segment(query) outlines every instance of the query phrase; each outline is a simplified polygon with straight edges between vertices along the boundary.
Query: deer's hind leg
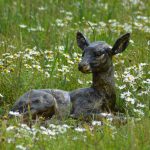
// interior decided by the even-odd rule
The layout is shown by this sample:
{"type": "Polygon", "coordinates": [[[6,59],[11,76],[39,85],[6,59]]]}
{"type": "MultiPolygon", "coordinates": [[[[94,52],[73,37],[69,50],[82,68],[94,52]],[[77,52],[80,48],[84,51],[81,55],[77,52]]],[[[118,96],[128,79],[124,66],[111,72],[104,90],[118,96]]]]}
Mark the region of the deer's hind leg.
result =
{"type": "Polygon", "coordinates": [[[25,118],[29,116],[30,115],[34,120],[36,117],[37,116],[43,116],[45,118],[50,118],[55,114],[57,109],[57,105],[55,97],[50,93],[46,92],[48,91],[40,90],[32,90],[26,93],[22,96],[20,98],[15,104],[12,109],[12,111],[17,111],[22,114],[25,118]]]}

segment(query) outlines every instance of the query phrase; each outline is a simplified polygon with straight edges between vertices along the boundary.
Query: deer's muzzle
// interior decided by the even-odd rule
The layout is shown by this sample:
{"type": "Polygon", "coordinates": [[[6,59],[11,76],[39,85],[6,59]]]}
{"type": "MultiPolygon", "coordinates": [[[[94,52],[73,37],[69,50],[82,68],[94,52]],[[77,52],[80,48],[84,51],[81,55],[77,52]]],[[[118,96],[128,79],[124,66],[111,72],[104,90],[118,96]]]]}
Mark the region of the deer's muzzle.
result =
{"type": "Polygon", "coordinates": [[[86,63],[82,64],[84,63],[79,63],[78,66],[79,71],[80,71],[84,73],[90,73],[91,72],[91,68],[89,64],[86,63]]]}

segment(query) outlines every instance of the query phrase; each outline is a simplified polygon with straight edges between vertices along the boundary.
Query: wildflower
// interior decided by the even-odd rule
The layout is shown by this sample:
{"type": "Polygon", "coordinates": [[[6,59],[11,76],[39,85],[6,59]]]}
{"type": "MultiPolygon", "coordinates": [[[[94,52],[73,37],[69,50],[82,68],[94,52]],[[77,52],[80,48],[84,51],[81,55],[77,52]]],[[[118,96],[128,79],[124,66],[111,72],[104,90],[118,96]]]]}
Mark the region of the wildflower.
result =
{"type": "Polygon", "coordinates": [[[87,84],[92,84],[92,81],[86,81],[87,84]]]}
{"type": "Polygon", "coordinates": [[[64,10],[60,10],[60,13],[64,13],[66,11],[64,10]]]}
{"type": "Polygon", "coordinates": [[[73,140],[78,140],[80,138],[76,137],[73,137],[72,141],[73,140]]]}
{"type": "Polygon", "coordinates": [[[24,64],[24,65],[27,69],[31,69],[32,67],[28,64],[24,64]]]}
{"type": "Polygon", "coordinates": [[[50,124],[49,127],[52,128],[56,128],[57,126],[53,124],[50,124]]]}
{"type": "Polygon", "coordinates": [[[68,129],[62,126],[58,125],[57,127],[57,131],[60,133],[65,133],[67,130],[68,129]]]}
{"type": "Polygon", "coordinates": [[[4,97],[0,92],[0,97],[3,98],[4,97]]]}
{"type": "Polygon", "coordinates": [[[20,112],[16,112],[10,111],[9,114],[14,116],[18,116],[17,117],[22,115],[18,113],[20,112]]]}
{"type": "Polygon", "coordinates": [[[90,21],[87,21],[88,24],[92,27],[98,26],[97,25],[97,23],[94,23],[90,21]]]}
{"type": "Polygon", "coordinates": [[[142,82],[150,85],[150,79],[146,79],[146,80],[142,82]]]}
{"type": "MultiPolygon", "coordinates": [[[[124,30],[127,32],[133,33],[132,32],[132,25],[130,25],[126,23],[123,25],[124,30]]],[[[131,43],[131,40],[130,41],[131,43]]],[[[133,43],[132,42],[132,44],[133,44],[133,43]]]]}
{"type": "Polygon", "coordinates": [[[42,130],[46,130],[46,128],[42,126],[40,126],[41,131],[42,130]]]}
{"type": "Polygon", "coordinates": [[[37,26],[36,30],[37,28],[37,31],[41,31],[42,32],[46,30],[42,27],[40,26],[37,26]]]}
{"type": "Polygon", "coordinates": [[[14,139],[10,138],[8,138],[7,141],[9,143],[11,143],[15,141],[14,139]]]}
{"type": "Polygon", "coordinates": [[[75,127],[75,131],[79,132],[83,132],[87,130],[84,128],[77,127],[76,129],[75,127]]]}
{"type": "Polygon", "coordinates": [[[150,33],[150,27],[146,26],[145,26],[142,28],[144,32],[150,33]]]}
{"type": "Polygon", "coordinates": [[[28,28],[28,32],[35,31],[37,31],[37,29],[32,27],[30,28],[28,28]]]}
{"type": "Polygon", "coordinates": [[[44,28],[40,27],[42,26],[37,26],[36,28],[30,27],[32,28],[28,28],[28,32],[32,32],[33,30],[33,32],[38,31],[44,31],[44,28]]]}
{"type": "Polygon", "coordinates": [[[48,64],[44,66],[47,68],[50,68],[51,66],[52,65],[48,64]]]}
{"type": "Polygon", "coordinates": [[[114,75],[114,77],[117,79],[118,78],[118,74],[115,70],[114,75]]]}
{"type": "Polygon", "coordinates": [[[146,95],[150,92],[148,88],[146,91],[142,91],[139,93],[137,94],[140,96],[144,94],[146,95]]]}
{"type": "Polygon", "coordinates": [[[114,116],[110,113],[99,113],[104,117],[111,117],[114,116]]]}
{"type": "Polygon", "coordinates": [[[45,72],[45,77],[48,78],[50,77],[50,74],[47,72],[45,72]]]}
{"type": "Polygon", "coordinates": [[[107,120],[112,122],[113,121],[113,117],[111,116],[112,117],[108,117],[107,120]]]}
{"type": "Polygon", "coordinates": [[[122,89],[126,88],[126,85],[121,85],[123,86],[118,86],[118,88],[122,90],[122,89]]]}
{"type": "Polygon", "coordinates": [[[73,57],[75,57],[75,59],[78,55],[75,51],[73,54],[73,57]]]}
{"type": "Polygon", "coordinates": [[[128,83],[132,82],[133,83],[134,82],[136,78],[132,75],[131,74],[127,74],[125,75],[124,76],[124,80],[122,81],[126,82],[130,82],[128,83]]]}
{"type": "Polygon", "coordinates": [[[78,81],[78,83],[81,84],[83,84],[83,80],[82,82],[79,78],[78,81]]]}
{"type": "Polygon", "coordinates": [[[51,135],[53,136],[56,135],[56,132],[53,131],[49,129],[44,128],[46,127],[41,126],[40,128],[42,131],[41,132],[42,134],[51,135]]]}
{"type": "Polygon", "coordinates": [[[12,54],[9,53],[6,53],[2,54],[2,56],[8,56],[12,54]]]}
{"type": "Polygon", "coordinates": [[[8,131],[15,129],[15,126],[10,126],[5,130],[8,131]]]}
{"type": "Polygon", "coordinates": [[[26,150],[26,147],[21,146],[23,145],[18,145],[17,144],[16,149],[21,150],[26,150]]]}
{"type": "Polygon", "coordinates": [[[127,97],[130,97],[131,95],[131,93],[132,92],[129,91],[121,93],[121,98],[123,98],[123,99],[127,97]]]}
{"type": "Polygon", "coordinates": [[[38,70],[42,69],[41,68],[41,66],[37,65],[32,65],[32,67],[37,69],[38,70]]]}
{"type": "Polygon", "coordinates": [[[69,72],[69,70],[68,66],[63,65],[61,69],[58,69],[59,72],[65,73],[69,72]]]}
{"type": "Polygon", "coordinates": [[[28,54],[24,54],[24,57],[23,57],[26,61],[26,59],[31,60],[34,58],[28,54]]]}
{"type": "Polygon", "coordinates": [[[56,22],[57,26],[62,27],[64,26],[64,24],[62,20],[60,19],[56,19],[56,22]]]}
{"type": "Polygon", "coordinates": [[[24,24],[20,24],[19,27],[22,28],[26,28],[28,26],[24,24]]]}
{"type": "Polygon", "coordinates": [[[21,124],[20,126],[25,129],[29,131],[32,129],[30,128],[25,124],[21,124]]]}
{"type": "Polygon", "coordinates": [[[124,64],[125,61],[124,60],[120,60],[120,63],[123,64],[124,64]]]}
{"type": "Polygon", "coordinates": [[[129,41],[131,42],[129,43],[134,44],[134,41],[132,40],[129,41]]]}
{"type": "Polygon", "coordinates": [[[63,51],[65,49],[64,46],[58,46],[58,50],[63,51]]]}
{"type": "Polygon", "coordinates": [[[138,103],[137,106],[138,107],[144,108],[146,106],[144,104],[138,103]]]}
{"type": "Polygon", "coordinates": [[[43,11],[47,9],[48,8],[42,6],[38,8],[40,11],[43,11]]]}
{"type": "Polygon", "coordinates": [[[128,97],[125,99],[127,102],[131,102],[131,104],[134,104],[135,103],[135,99],[131,98],[132,97],[128,97]]]}
{"type": "Polygon", "coordinates": [[[106,23],[104,22],[99,22],[99,25],[102,27],[106,27],[106,23]]]}
{"type": "Polygon", "coordinates": [[[148,65],[145,63],[140,63],[139,66],[142,67],[148,65]]]}
{"type": "Polygon", "coordinates": [[[7,74],[11,72],[10,70],[4,69],[3,72],[7,74]]]}
{"type": "Polygon", "coordinates": [[[72,12],[66,12],[66,15],[72,16],[72,12]]]}
{"type": "Polygon", "coordinates": [[[62,127],[66,128],[70,128],[71,127],[66,124],[63,124],[62,127]]]}
{"type": "Polygon", "coordinates": [[[134,22],[134,25],[139,28],[142,28],[144,26],[140,23],[136,22],[134,22]]]}
{"type": "Polygon", "coordinates": [[[53,131],[49,129],[46,130],[41,132],[43,134],[49,135],[53,136],[56,135],[56,132],[53,131]]]}
{"type": "Polygon", "coordinates": [[[66,16],[66,18],[65,19],[69,21],[71,21],[73,19],[72,16],[66,16]]]}
{"type": "Polygon", "coordinates": [[[64,58],[68,58],[69,59],[71,57],[67,54],[62,54],[66,57],[64,58]]]}
{"type": "Polygon", "coordinates": [[[74,62],[70,60],[67,60],[68,63],[72,65],[74,64],[74,62]]]}
{"type": "Polygon", "coordinates": [[[8,45],[9,48],[15,49],[16,47],[13,45],[8,45]]]}
{"type": "Polygon", "coordinates": [[[141,110],[137,109],[133,109],[134,112],[140,114],[138,115],[144,116],[144,112],[141,110]]]}
{"type": "Polygon", "coordinates": [[[102,125],[102,122],[100,121],[92,121],[92,125],[95,126],[97,125],[100,126],[102,125]]]}

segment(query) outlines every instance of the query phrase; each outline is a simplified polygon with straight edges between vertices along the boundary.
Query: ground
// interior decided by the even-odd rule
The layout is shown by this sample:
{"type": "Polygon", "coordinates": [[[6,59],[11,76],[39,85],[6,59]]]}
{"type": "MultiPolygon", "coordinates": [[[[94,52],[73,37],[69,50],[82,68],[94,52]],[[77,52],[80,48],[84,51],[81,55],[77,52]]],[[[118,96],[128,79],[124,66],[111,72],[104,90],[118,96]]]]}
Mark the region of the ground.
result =
{"type": "Polygon", "coordinates": [[[125,149],[143,149],[147,150],[150,149],[150,95],[150,20],[149,13],[150,2],[146,0],[114,0],[110,1],[104,0],[87,0],[83,1],[77,0],[71,1],[67,0],[63,1],[45,0],[28,1],[18,0],[1,0],[0,3],[0,106],[0,141],[1,149],[56,149],[112,149],[116,150],[125,149]],[[88,123],[83,121],[74,120],[69,118],[59,122],[55,120],[48,122],[46,125],[42,123],[44,118],[40,118],[40,120],[32,125],[28,126],[22,123],[22,120],[16,117],[12,119],[8,119],[8,114],[13,104],[22,94],[31,89],[44,89],[42,88],[60,89],[68,91],[83,87],[89,87],[91,84],[91,75],[83,74],[78,71],[77,65],[81,58],[81,51],[77,46],[75,36],[77,31],[81,31],[92,41],[100,40],[105,41],[112,46],[116,39],[121,35],[128,32],[131,33],[131,38],[130,43],[125,52],[113,58],[115,69],[115,75],[117,98],[117,104],[120,109],[125,110],[125,114],[128,119],[127,124],[123,125],[115,124],[111,123],[111,119],[104,119],[102,123],[94,120],[88,123]]]}

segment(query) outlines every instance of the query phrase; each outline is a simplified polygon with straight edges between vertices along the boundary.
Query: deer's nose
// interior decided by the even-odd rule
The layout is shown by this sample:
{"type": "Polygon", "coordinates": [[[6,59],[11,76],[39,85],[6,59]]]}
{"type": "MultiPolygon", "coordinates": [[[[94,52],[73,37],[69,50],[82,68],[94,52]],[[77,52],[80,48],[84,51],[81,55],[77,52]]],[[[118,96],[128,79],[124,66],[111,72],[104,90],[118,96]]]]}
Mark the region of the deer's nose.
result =
{"type": "Polygon", "coordinates": [[[79,71],[86,72],[90,70],[90,67],[88,63],[79,63],[78,66],[79,71]]]}

